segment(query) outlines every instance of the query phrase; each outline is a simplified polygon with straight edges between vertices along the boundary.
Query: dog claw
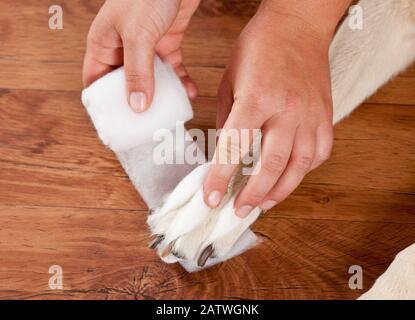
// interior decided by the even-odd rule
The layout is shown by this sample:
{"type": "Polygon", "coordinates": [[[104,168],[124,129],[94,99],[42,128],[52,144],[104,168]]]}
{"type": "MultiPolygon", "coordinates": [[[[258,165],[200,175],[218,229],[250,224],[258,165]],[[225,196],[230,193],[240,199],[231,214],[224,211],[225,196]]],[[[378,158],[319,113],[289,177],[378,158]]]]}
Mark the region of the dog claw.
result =
{"type": "Polygon", "coordinates": [[[153,240],[149,242],[148,246],[150,249],[154,249],[157,248],[158,245],[163,241],[165,236],[163,235],[156,235],[156,236],[153,240]]]}
{"type": "Polygon", "coordinates": [[[166,247],[165,247],[161,253],[161,257],[164,258],[168,256],[171,252],[174,245],[175,241],[170,242],[166,247]]]}
{"type": "Polygon", "coordinates": [[[151,208],[148,210],[148,216],[152,215],[155,211],[155,209],[151,208]]]}
{"type": "Polygon", "coordinates": [[[185,259],[184,255],[183,255],[180,253],[174,250],[172,250],[171,253],[172,255],[179,259],[183,259],[181,260],[185,259]]]}
{"type": "Polygon", "coordinates": [[[210,256],[211,257],[214,251],[212,244],[211,244],[205,248],[200,255],[198,259],[197,263],[199,267],[203,267],[206,263],[206,262],[210,256]]]}

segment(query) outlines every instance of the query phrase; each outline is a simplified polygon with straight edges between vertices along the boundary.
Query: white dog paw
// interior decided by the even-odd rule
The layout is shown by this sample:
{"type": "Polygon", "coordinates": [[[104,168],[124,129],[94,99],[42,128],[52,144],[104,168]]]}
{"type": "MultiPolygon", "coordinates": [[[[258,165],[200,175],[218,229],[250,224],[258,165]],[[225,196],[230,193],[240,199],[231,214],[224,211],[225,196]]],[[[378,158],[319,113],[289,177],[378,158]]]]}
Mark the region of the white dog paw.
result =
{"type": "Polygon", "coordinates": [[[230,184],[227,193],[219,206],[214,209],[209,208],[203,201],[203,182],[209,168],[208,163],[198,167],[184,178],[167,198],[162,206],[149,212],[148,223],[154,238],[149,244],[150,248],[156,249],[160,257],[167,263],[173,263],[179,260],[195,260],[199,266],[203,266],[210,257],[225,257],[245,230],[257,219],[261,212],[260,208],[254,208],[246,218],[240,218],[236,216],[233,204],[237,193],[246,184],[246,178],[240,171],[235,175],[230,184]]]}

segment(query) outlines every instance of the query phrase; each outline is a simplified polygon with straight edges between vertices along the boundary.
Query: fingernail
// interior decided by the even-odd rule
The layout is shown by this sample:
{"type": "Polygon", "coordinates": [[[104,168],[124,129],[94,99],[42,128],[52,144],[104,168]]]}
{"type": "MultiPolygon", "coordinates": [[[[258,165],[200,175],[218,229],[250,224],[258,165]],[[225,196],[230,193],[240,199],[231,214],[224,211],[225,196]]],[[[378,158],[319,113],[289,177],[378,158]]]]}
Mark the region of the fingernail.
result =
{"type": "Polygon", "coordinates": [[[236,215],[239,216],[241,218],[243,218],[247,216],[253,209],[253,207],[249,205],[244,205],[246,206],[243,206],[238,209],[237,208],[236,215]]]}
{"type": "Polygon", "coordinates": [[[132,92],[130,95],[130,105],[132,109],[136,112],[142,112],[145,110],[146,104],[146,95],[142,92],[132,92]]]}
{"type": "Polygon", "coordinates": [[[208,205],[212,208],[216,207],[220,203],[221,197],[221,193],[219,191],[215,190],[210,193],[208,197],[208,205]]]}
{"type": "Polygon", "coordinates": [[[277,203],[276,201],[272,200],[268,200],[264,202],[263,202],[259,207],[264,210],[268,210],[275,206],[277,203]]]}

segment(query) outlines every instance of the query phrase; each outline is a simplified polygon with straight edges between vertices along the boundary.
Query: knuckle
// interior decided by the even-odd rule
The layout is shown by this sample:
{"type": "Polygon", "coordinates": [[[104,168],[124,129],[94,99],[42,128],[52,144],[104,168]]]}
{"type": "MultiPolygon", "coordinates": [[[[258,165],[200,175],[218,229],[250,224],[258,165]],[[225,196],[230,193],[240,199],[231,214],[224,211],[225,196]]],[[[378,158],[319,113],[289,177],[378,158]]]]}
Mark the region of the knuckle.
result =
{"type": "Polygon", "coordinates": [[[251,98],[247,100],[245,108],[248,115],[250,117],[259,119],[266,118],[266,113],[267,113],[265,108],[263,108],[261,101],[260,101],[256,99],[254,100],[251,98]]]}
{"type": "Polygon", "coordinates": [[[206,181],[206,186],[209,186],[208,190],[226,190],[228,184],[229,178],[229,177],[225,175],[222,172],[222,174],[215,169],[218,167],[214,167],[210,173],[209,174],[206,181]]]}
{"type": "Polygon", "coordinates": [[[257,205],[262,202],[262,200],[264,195],[256,193],[257,192],[250,191],[249,193],[244,196],[246,203],[248,203],[254,206],[257,205]]]}
{"type": "Polygon", "coordinates": [[[312,166],[314,167],[318,166],[330,158],[332,150],[334,137],[332,121],[328,121],[324,122],[319,126],[318,131],[318,141],[317,148],[315,156],[315,164],[312,166]]]}
{"type": "Polygon", "coordinates": [[[259,188],[256,187],[255,184],[251,184],[245,188],[242,192],[240,197],[241,201],[245,203],[249,203],[251,205],[257,205],[262,202],[263,199],[266,194],[267,193],[262,193],[259,188]]]}
{"type": "Polygon", "coordinates": [[[317,155],[320,161],[323,162],[329,159],[331,155],[332,151],[333,141],[333,134],[331,129],[328,133],[327,131],[326,139],[328,139],[326,141],[317,155]]]}
{"type": "Polygon", "coordinates": [[[238,130],[234,129],[223,129],[220,134],[217,145],[216,150],[216,155],[215,160],[220,164],[238,164],[241,157],[241,152],[242,152],[240,143],[239,134],[238,130]]]}
{"type": "Polygon", "coordinates": [[[123,42],[129,45],[137,45],[137,43],[145,44],[146,43],[153,43],[157,37],[154,29],[144,24],[140,24],[138,25],[129,25],[122,27],[120,31],[123,42]]]}
{"type": "Polygon", "coordinates": [[[281,188],[279,187],[274,186],[274,188],[268,193],[267,198],[268,198],[272,199],[278,203],[279,203],[282,198],[283,193],[281,192],[281,188]]]}
{"type": "Polygon", "coordinates": [[[264,162],[262,166],[264,171],[270,174],[281,173],[284,169],[287,161],[287,157],[277,153],[272,153],[274,154],[270,154],[264,162]]]}
{"type": "Polygon", "coordinates": [[[142,83],[147,81],[147,76],[134,70],[125,70],[125,78],[127,82],[132,83],[142,83]]]}
{"type": "Polygon", "coordinates": [[[238,98],[238,95],[236,95],[235,101],[239,101],[238,105],[244,109],[240,111],[242,111],[249,117],[253,119],[260,119],[264,120],[269,118],[272,114],[272,108],[266,107],[270,104],[266,103],[267,98],[263,95],[259,95],[260,90],[256,90],[259,92],[250,93],[246,93],[248,94],[241,96],[244,98],[238,98]]]}
{"type": "Polygon", "coordinates": [[[300,106],[304,105],[304,100],[301,94],[300,94],[295,90],[286,90],[283,94],[283,101],[282,105],[283,111],[288,112],[290,112],[297,111],[300,106]]]}
{"type": "Polygon", "coordinates": [[[310,156],[306,155],[303,155],[293,159],[293,166],[297,169],[302,172],[304,172],[308,171],[311,167],[313,160],[314,159],[310,156]]]}
{"type": "Polygon", "coordinates": [[[325,162],[326,161],[330,158],[332,149],[331,147],[329,148],[324,148],[320,153],[318,157],[321,162],[325,162]]]}
{"type": "Polygon", "coordinates": [[[91,31],[88,33],[87,40],[87,53],[89,54],[96,55],[99,51],[100,47],[101,49],[102,47],[100,40],[98,40],[97,36],[94,35],[96,34],[92,34],[91,31]]]}
{"type": "Polygon", "coordinates": [[[288,195],[283,191],[277,190],[275,190],[270,196],[278,203],[282,202],[288,195]]]}
{"type": "Polygon", "coordinates": [[[87,37],[87,43],[97,41],[102,38],[100,37],[101,33],[99,32],[100,28],[99,27],[96,18],[92,23],[90,29],[88,30],[87,37]]]}

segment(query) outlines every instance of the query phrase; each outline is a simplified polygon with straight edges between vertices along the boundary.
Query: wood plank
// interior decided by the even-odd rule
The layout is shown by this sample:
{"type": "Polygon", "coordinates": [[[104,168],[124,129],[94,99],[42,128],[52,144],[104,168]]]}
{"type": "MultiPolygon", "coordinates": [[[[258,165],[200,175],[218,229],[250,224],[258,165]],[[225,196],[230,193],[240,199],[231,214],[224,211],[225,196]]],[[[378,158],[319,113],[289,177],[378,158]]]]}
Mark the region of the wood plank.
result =
{"type": "Polygon", "coordinates": [[[277,205],[273,212],[282,217],[297,218],[315,220],[323,219],[328,220],[380,222],[392,222],[414,224],[415,229],[415,194],[397,193],[384,191],[370,190],[356,186],[355,188],[346,187],[341,185],[334,185],[312,182],[307,178],[285,201],[277,205]]]}
{"type": "MultiPolygon", "coordinates": [[[[348,118],[335,127],[335,141],[332,156],[321,168],[310,175],[310,181],[327,184],[346,185],[353,189],[357,186],[374,189],[400,192],[413,193],[414,187],[414,178],[415,174],[413,137],[415,133],[413,124],[414,118],[414,108],[409,106],[364,104],[359,108],[348,118]]],[[[215,121],[216,103],[215,99],[199,99],[194,103],[196,118],[191,122],[189,127],[202,128],[213,128],[215,121]]]]}
{"type": "Polygon", "coordinates": [[[261,0],[225,0],[227,1],[219,0],[201,0],[199,8],[195,15],[200,16],[214,16],[235,15],[239,17],[244,16],[251,16],[255,13],[258,6],[261,0]]]}
{"type": "Polygon", "coordinates": [[[80,100],[79,92],[59,92],[36,90],[1,90],[0,95],[0,107],[2,111],[0,118],[2,130],[0,130],[0,161],[25,165],[49,167],[60,169],[77,170],[83,172],[94,172],[109,175],[124,175],[120,170],[120,165],[111,151],[107,149],[100,143],[95,130],[80,100]]]}
{"type": "MultiPolygon", "coordinates": [[[[196,274],[187,274],[179,265],[165,265],[147,247],[148,233],[145,221],[145,205],[137,194],[112,152],[102,146],[80,102],[82,60],[88,28],[103,1],[64,0],[60,2],[64,10],[64,30],[49,30],[47,8],[52,4],[45,0],[28,0],[23,3],[7,0],[0,2],[0,95],[0,262],[0,299],[193,299],[198,298],[229,299],[354,299],[367,290],[399,251],[415,242],[415,147],[413,143],[415,114],[415,64],[383,87],[351,116],[336,127],[333,155],[327,163],[307,176],[300,187],[285,201],[263,216],[252,228],[263,240],[257,247],[227,262],[196,274]],[[364,273],[364,290],[353,291],[348,288],[348,268],[354,264],[362,266],[364,273]],[[64,272],[64,290],[50,291],[48,267],[53,264],[61,265],[64,272]]],[[[190,73],[199,85],[201,95],[194,103],[196,116],[188,126],[204,129],[213,128],[215,123],[216,91],[233,45],[240,31],[255,11],[259,0],[204,0],[192,21],[184,43],[184,57],[190,73]]]]}
{"type": "MultiPolygon", "coordinates": [[[[18,61],[23,62],[40,62],[46,67],[51,64],[61,63],[61,64],[82,62],[88,30],[103,1],[90,1],[86,2],[81,0],[61,1],[64,14],[64,24],[62,30],[50,30],[48,26],[48,7],[52,4],[45,0],[29,0],[24,3],[16,3],[9,1],[3,1],[0,5],[0,12],[6,12],[0,18],[2,46],[0,50],[1,60],[5,67],[8,62],[18,61]]],[[[232,46],[237,35],[249,19],[248,15],[235,15],[236,11],[241,11],[243,4],[235,5],[226,4],[226,8],[233,7],[233,10],[221,9],[222,13],[207,10],[205,5],[193,19],[184,43],[185,59],[189,66],[197,65],[224,66],[228,57],[228,52],[232,46]]]]}
{"type": "MultiPolygon", "coordinates": [[[[0,179],[0,187],[4,190],[0,195],[0,202],[10,205],[32,205],[118,209],[146,209],[144,203],[139,199],[114,155],[101,145],[89,120],[78,100],[78,94],[73,92],[56,92],[37,90],[3,90],[0,98],[2,130],[0,130],[0,161],[3,173],[0,179]]],[[[326,164],[309,175],[287,203],[280,205],[285,215],[305,217],[316,211],[321,218],[347,220],[359,220],[409,222],[413,221],[414,203],[414,149],[412,138],[414,133],[412,108],[403,106],[377,105],[364,105],[335,129],[335,145],[332,157],[326,164]]],[[[195,102],[196,117],[188,126],[207,129],[214,126],[215,99],[202,98],[195,102]]]]}
{"type": "Polygon", "coordinates": [[[41,167],[26,165],[16,165],[5,163],[1,163],[0,190],[0,203],[6,205],[25,205],[48,206],[118,209],[145,209],[145,205],[131,184],[130,180],[126,176],[112,177],[101,173],[75,172],[71,170],[63,170],[45,167],[41,167]]]}
{"type": "MultiPolygon", "coordinates": [[[[48,62],[9,60],[0,58],[0,68],[4,76],[0,80],[0,88],[9,89],[34,89],[68,91],[76,91],[78,92],[82,90],[82,84],[81,80],[82,66],[81,59],[77,62],[48,62]]],[[[383,87],[373,96],[368,99],[367,103],[386,104],[392,104],[415,105],[415,77],[406,77],[406,73],[395,78],[383,87]]],[[[202,66],[193,66],[189,65],[188,70],[190,75],[198,85],[200,97],[216,97],[218,87],[224,70],[221,65],[208,67],[202,66]]]]}
{"type": "MultiPolygon", "coordinates": [[[[119,165],[113,154],[101,145],[91,124],[81,104],[77,93],[69,92],[29,91],[4,91],[0,92],[0,105],[4,111],[0,116],[3,128],[0,132],[0,160],[8,162],[17,161],[17,163],[73,169],[84,171],[119,175],[119,165]]],[[[382,189],[408,192],[413,190],[413,151],[412,137],[414,133],[412,107],[385,105],[364,105],[351,116],[336,127],[335,134],[336,143],[332,158],[325,166],[324,175],[317,175],[316,179],[325,183],[337,183],[331,172],[339,177],[336,181],[353,186],[356,176],[362,176],[362,183],[382,189]],[[371,181],[364,182],[368,170],[374,178],[382,172],[383,182],[379,180],[380,185],[371,181]],[[409,172],[408,180],[397,180],[394,172],[409,172]],[[339,166],[344,167],[340,173],[335,169],[339,166]],[[370,153],[367,145],[370,141],[370,153]]],[[[201,98],[195,101],[195,119],[190,122],[189,126],[205,129],[214,128],[216,103],[214,99],[201,98]]]]}
{"type": "MultiPolygon", "coordinates": [[[[0,78],[0,88],[40,89],[51,90],[71,90],[78,91],[82,89],[81,77],[82,65],[82,60],[85,48],[85,41],[89,26],[103,1],[82,1],[62,2],[64,13],[64,30],[50,30],[47,25],[48,17],[45,13],[50,4],[46,0],[39,1],[31,0],[23,5],[5,1],[0,4],[0,12],[8,12],[0,19],[0,25],[4,26],[1,36],[4,45],[0,48],[0,68],[4,76],[0,78]]],[[[256,1],[236,1],[226,2],[214,0],[206,2],[192,20],[184,42],[184,58],[190,73],[199,85],[201,96],[215,97],[223,69],[227,62],[233,45],[239,33],[254,12],[257,5],[256,1]]],[[[381,89],[369,102],[374,103],[415,104],[415,79],[413,66],[408,72],[398,77],[389,85],[381,89]]]]}
{"type": "Polygon", "coordinates": [[[373,96],[369,98],[367,102],[371,103],[386,104],[396,104],[415,105],[415,77],[412,76],[412,72],[413,67],[406,72],[398,76],[392,80],[386,85],[377,91],[373,96]]]}
{"type": "MultiPolygon", "coordinates": [[[[4,205],[15,206],[25,205],[75,208],[93,208],[129,210],[145,210],[146,206],[137,194],[127,178],[115,177],[109,177],[95,173],[85,173],[77,174],[70,170],[57,170],[50,168],[37,168],[2,165],[2,175],[0,179],[0,203],[4,205]]],[[[350,221],[372,221],[408,223],[415,223],[415,195],[411,194],[372,190],[359,187],[357,183],[355,188],[339,185],[330,185],[308,181],[308,179],[285,201],[276,207],[275,212],[284,217],[298,218],[314,220],[319,219],[350,221]]]]}
{"type": "MultiPolygon", "coordinates": [[[[82,89],[82,82],[81,78],[82,70],[82,62],[49,62],[45,63],[36,61],[24,61],[16,60],[14,61],[2,60],[0,56],[0,67],[3,76],[0,80],[0,88],[5,89],[20,89],[64,91],[74,91],[79,93],[82,89]]],[[[187,68],[190,75],[198,85],[200,97],[215,97],[219,83],[223,73],[223,67],[202,67],[196,66],[187,68]]]]}
{"type": "Polygon", "coordinates": [[[255,232],[264,239],[261,244],[241,256],[196,274],[187,274],[179,265],[167,265],[159,261],[157,256],[146,247],[147,231],[144,227],[145,217],[144,212],[71,209],[20,207],[16,208],[0,207],[0,239],[9,239],[0,243],[0,294],[1,298],[62,299],[158,299],[162,298],[177,299],[209,299],[312,298],[355,298],[364,291],[348,289],[348,266],[355,264],[362,266],[364,273],[364,289],[369,288],[375,279],[387,266],[397,252],[415,241],[414,225],[328,221],[315,221],[281,218],[277,214],[267,215],[255,226],[255,232]],[[48,270],[52,264],[59,264],[63,270],[63,290],[53,291],[48,288],[49,275],[48,270]]]}

